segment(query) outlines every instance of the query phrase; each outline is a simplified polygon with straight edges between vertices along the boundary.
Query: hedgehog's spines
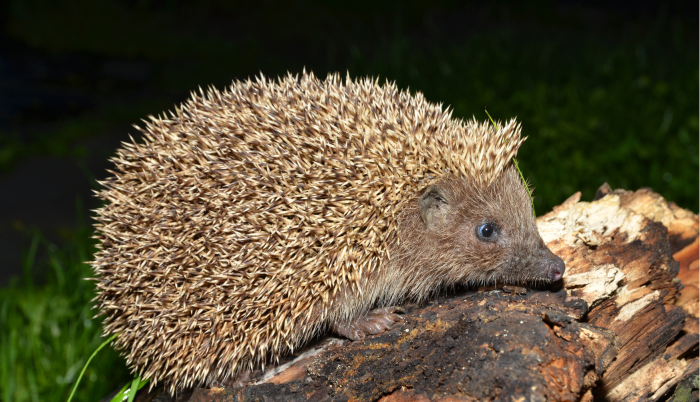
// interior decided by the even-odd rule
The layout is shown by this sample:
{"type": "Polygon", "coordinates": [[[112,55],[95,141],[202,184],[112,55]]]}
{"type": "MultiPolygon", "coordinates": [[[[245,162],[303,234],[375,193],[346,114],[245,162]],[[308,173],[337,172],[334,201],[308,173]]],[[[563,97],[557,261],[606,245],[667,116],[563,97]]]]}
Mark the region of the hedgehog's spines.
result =
{"type": "Polygon", "coordinates": [[[253,80],[237,81],[223,91],[208,87],[168,113],[142,121],[143,144],[130,139],[112,160],[117,167],[98,195],[110,203],[97,210],[99,249],[91,265],[98,276],[98,302],[105,319],[104,334],[120,333],[116,343],[137,373],[156,384],[166,379],[170,390],[232,376],[240,370],[273,361],[322,331],[329,321],[347,320],[377,303],[393,303],[407,292],[418,298],[429,295],[432,273],[415,289],[370,286],[365,279],[379,273],[391,258],[388,245],[401,243],[396,226],[406,202],[439,177],[455,174],[487,187],[507,167],[522,142],[519,125],[513,119],[497,131],[474,120],[453,119],[453,109],[427,102],[422,94],[398,89],[395,82],[366,78],[356,80],[331,73],[322,81],[307,72],[269,80],[262,73],[253,80]],[[357,301],[338,301],[356,294],[362,295],[357,301]]]}

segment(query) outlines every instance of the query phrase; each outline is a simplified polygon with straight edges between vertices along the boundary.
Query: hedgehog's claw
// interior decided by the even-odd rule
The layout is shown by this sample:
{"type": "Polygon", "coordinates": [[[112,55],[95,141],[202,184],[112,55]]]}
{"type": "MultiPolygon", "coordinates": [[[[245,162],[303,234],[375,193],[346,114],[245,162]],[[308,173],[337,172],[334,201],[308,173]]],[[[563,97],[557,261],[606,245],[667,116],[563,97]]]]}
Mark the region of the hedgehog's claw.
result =
{"type": "Polygon", "coordinates": [[[332,325],[333,331],[354,341],[362,340],[367,335],[373,335],[382,333],[386,331],[396,322],[403,319],[401,316],[394,313],[404,311],[396,307],[385,307],[376,309],[371,311],[366,314],[359,316],[347,323],[339,323],[332,325]]]}
{"type": "Polygon", "coordinates": [[[212,384],[212,388],[220,387],[237,388],[242,388],[247,386],[251,382],[253,378],[259,371],[257,370],[252,371],[250,370],[243,370],[237,374],[234,378],[231,378],[227,381],[223,383],[219,384],[212,384]]]}

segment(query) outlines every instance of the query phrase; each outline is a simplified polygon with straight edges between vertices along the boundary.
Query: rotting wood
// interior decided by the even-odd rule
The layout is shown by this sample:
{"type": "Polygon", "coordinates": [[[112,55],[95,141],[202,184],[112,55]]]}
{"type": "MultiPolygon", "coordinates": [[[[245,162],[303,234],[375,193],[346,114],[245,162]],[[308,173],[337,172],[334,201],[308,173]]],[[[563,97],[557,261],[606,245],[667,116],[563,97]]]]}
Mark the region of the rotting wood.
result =
{"type": "Polygon", "coordinates": [[[564,279],[566,289],[572,294],[594,302],[587,317],[589,323],[612,330],[620,338],[621,347],[615,360],[604,374],[602,384],[594,390],[596,397],[612,402],[650,398],[659,399],[680,380],[686,367],[697,365],[698,346],[697,329],[698,283],[697,258],[698,216],[690,212],[679,208],[648,189],[634,191],[612,190],[605,184],[598,191],[595,201],[590,203],[578,202],[579,195],[575,195],[558,209],[544,216],[538,222],[542,233],[562,233],[561,227],[565,226],[566,236],[552,236],[549,245],[567,264],[567,273],[564,279]],[[582,284],[581,277],[594,276],[589,284],[582,284]],[[618,289],[611,290],[617,280],[618,289]],[[598,295],[602,302],[590,295],[598,295]]]}
{"type": "Polygon", "coordinates": [[[599,199],[606,195],[611,194],[620,196],[620,205],[637,213],[662,224],[668,229],[669,237],[671,248],[674,253],[690,244],[698,237],[699,229],[698,216],[692,212],[678,207],[675,203],[666,201],[660,194],[654,193],[652,189],[648,188],[643,188],[636,191],[629,191],[622,189],[612,190],[608,184],[604,183],[596,193],[596,199],[599,199]]]}
{"type": "Polygon", "coordinates": [[[520,395],[530,400],[577,400],[594,386],[617,352],[617,339],[612,332],[576,321],[588,311],[585,302],[567,296],[564,290],[554,293],[546,291],[530,292],[524,295],[495,291],[473,292],[457,297],[441,298],[425,307],[409,306],[404,323],[388,332],[361,342],[336,342],[307,362],[305,370],[293,370],[297,375],[279,381],[274,377],[236,392],[222,389],[200,392],[193,400],[354,400],[361,401],[384,400],[414,400],[420,397],[439,400],[454,397],[477,401],[499,399],[506,395],[520,395]]]}

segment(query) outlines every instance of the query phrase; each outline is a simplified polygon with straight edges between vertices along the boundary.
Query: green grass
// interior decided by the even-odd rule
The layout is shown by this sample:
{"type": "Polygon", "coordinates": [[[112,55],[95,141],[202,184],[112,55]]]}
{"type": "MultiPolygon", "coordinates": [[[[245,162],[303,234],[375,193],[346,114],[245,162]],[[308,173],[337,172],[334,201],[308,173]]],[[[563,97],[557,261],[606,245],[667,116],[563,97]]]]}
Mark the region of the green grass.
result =
{"type": "MultiPolygon", "coordinates": [[[[71,241],[61,249],[45,240],[40,233],[34,232],[30,249],[26,252],[24,266],[25,274],[21,281],[17,277],[10,286],[0,289],[0,397],[2,401],[29,401],[36,402],[65,401],[81,369],[93,350],[102,343],[100,320],[91,318],[95,315],[90,302],[94,295],[94,283],[83,279],[91,276],[91,269],[82,261],[87,261],[94,251],[90,227],[82,225],[77,228],[71,241]],[[31,277],[36,255],[39,248],[44,248],[48,256],[48,270],[45,283],[37,284],[31,277]]],[[[106,348],[89,366],[76,393],[74,401],[97,401],[130,379],[122,359],[113,350],[106,348]]]]}
{"type": "MultiPolygon", "coordinates": [[[[517,157],[523,174],[535,187],[535,209],[540,216],[580,189],[584,200],[592,198],[597,187],[607,180],[613,188],[635,189],[648,186],[683,207],[698,212],[698,71],[697,26],[661,13],[655,20],[599,35],[577,28],[576,22],[551,14],[527,14],[539,28],[530,33],[504,24],[494,28],[485,26],[462,38],[446,37],[438,28],[417,39],[409,28],[418,24],[431,24],[430,16],[422,16],[417,1],[395,14],[395,3],[337,6],[322,1],[311,7],[270,11],[268,26],[255,19],[238,21],[248,33],[235,43],[220,36],[207,23],[209,13],[235,16],[239,10],[218,0],[182,13],[185,6],[173,1],[160,11],[149,8],[149,1],[128,3],[105,1],[103,7],[86,0],[69,0],[58,7],[45,0],[14,1],[9,9],[8,31],[17,39],[49,52],[81,52],[103,56],[146,59],[158,66],[151,85],[156,93],[172,93],[214,83],[219,86],[261,71],[269,76],[300,71],[304,66],[322,77],[330,71],[395,79],[400,87],[423,92],[429,100],[450,105],[456,117],[486,119],[485,107],[497,121],[517,116],[523,125],[523,134],[529,136],[517,157]],[[294,44],[302,56],[277,51],[294,44]],[[346,13],[344,18],[327,18],[334,12],[346,13]],[[81,29],[63,29],[67,24],[81,29]],[[326,31],[336,36],[326,40],[326,31]]],[[[24,261],[27,274],[36,266],[46,271],[46,278],[37,282],[28,274],[0,290],[0,397],[5,401],[64,401],[83,364],[102,340],[90,301],[94,294],[87,262],[94,251],[89,225],[83,224],[76,229],[72,240],[58,247],[36,234],[24,261]],[[48,261],[35,261],[36,250],[46,250],[48,261]]],[[[58,155],[84,159],[81,142],[116,124],[138,121],[148,114],[157,114],[172,103],[166,98],[114,107],[108,105],[92,114],[65,119],[33,137],[34,141],[27,144],[7,133],[0,133],[0,170],[10,171],[14,162],[35,155],[58,155]]],[[[91,363],[74,400],[95,401],[131,380],[122,361],[112,349],[101,351],[91,363]]]]}

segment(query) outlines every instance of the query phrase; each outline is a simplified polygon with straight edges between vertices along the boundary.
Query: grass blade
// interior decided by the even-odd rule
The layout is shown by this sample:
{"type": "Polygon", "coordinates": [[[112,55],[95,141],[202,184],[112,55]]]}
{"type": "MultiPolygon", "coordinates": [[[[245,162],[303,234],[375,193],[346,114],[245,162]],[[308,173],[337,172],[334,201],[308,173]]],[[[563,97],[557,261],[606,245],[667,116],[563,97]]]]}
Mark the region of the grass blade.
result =
{"type": "Polygon", "coordinates": [[[116,338],[118,334],[114,334],[100,345],[92,354],[87,361],[82,370],[68,399],[67,402],[71,402],[72,399],[86,369],[91,361],[100,350],[109,343],[116,338]]]}

